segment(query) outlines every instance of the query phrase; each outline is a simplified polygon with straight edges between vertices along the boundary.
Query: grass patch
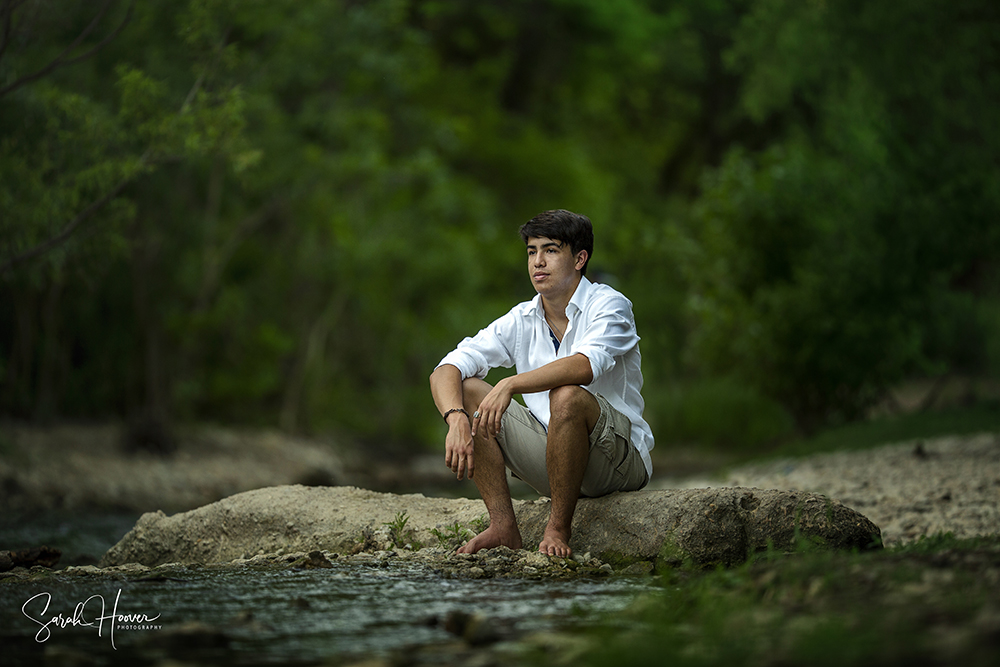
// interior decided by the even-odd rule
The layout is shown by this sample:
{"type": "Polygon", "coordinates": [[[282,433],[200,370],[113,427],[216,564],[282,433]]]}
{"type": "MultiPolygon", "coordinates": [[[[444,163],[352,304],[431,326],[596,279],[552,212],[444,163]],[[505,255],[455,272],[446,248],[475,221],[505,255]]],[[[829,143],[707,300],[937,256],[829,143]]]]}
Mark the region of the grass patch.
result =
{"type": "MultiPolygon", "coordinates": [[[[442,529],[434,528],[429,531],[439,540],[439,545],[451,548],[456,548],[462,545],[477,534],[470,528],[462,525],[456,520],[454,523],[446,526],[442,529]]],[[[483,517],[480,517],[476,522],[481,522],[483,517]]]]}
{"type": "Polygon", "coordinates": [[[415,531],[411,528],[406,528],[409,521],[408,513],[404,512],[397,512],[393,520],[382,524],[389,528],[389,537],[395,547],[400,548],[411,547],[409,548],[419,549],[423,546],[416,539],[415,531]]]}
{"type": "MultiPolygon", "coordinates": [[[[708,572],[668,571],[661,576],[662,589],[636,601],[630,609],[584,635],[590,647],[579,661],[591,666],[650,665],[764,665],[926,665],[930,664],[995,665],[1000,653],[1000,535],[963,541],[944,534],[897,549],[865,553],[810,551],[788,555],[771,554],[739,567],[708,572]]],[[[539,655],[539,664],[559,663],[556,655],[539,655]]]]}

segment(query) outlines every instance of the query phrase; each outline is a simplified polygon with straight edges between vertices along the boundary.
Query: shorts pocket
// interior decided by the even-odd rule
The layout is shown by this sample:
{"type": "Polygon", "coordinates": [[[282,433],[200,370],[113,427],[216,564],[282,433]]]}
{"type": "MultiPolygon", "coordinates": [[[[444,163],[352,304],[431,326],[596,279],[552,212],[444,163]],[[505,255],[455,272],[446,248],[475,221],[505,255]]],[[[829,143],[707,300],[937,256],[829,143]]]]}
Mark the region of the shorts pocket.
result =
{"type": "Polygon", "coordinates": [[[615,473],[623,477],[628,477],[631,473],[632,467],[634,464],[634,458],[632,455],[632,447],[628,440],[620,436],[616,436],[618,446],[617,459],[615,462],[615,473]]]}
{"type": "Polygon", "coordinates": [[[632,450],[634,449],[630,441],[631,433],[631,421],[621,413],[613,412],[614,418],[611,422],[610,430],[613,434],[613,438],[609,436],[609,441],[614,441],[615,454],[612,459],[616,472],[627,476],[633,463],[632,450]]]}
{"type": "Polygon", "coordinates": [[[618,449],[617,436],[610,421],[606,420],[599,432],[599,436],[596,441],[595,446],[607,459],[610,463],[615,463],[616,459],[616,450],[618,449]]]}

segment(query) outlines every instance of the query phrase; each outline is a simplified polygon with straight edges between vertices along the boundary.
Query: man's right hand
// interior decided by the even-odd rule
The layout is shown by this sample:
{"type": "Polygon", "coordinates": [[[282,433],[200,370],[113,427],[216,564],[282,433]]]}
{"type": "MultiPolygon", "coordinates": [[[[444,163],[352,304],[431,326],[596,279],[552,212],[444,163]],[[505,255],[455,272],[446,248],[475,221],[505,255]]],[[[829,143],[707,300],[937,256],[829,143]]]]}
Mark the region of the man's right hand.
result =
{"type": "Polygon", "coordinates": [[[471,480],[474,474],[474,446],[469,419],[464,413],[456,412],[448,416],[449,429],[446,439],[446,464],[457,476],[457,480],[462,480],[466,472],[471,480]]]}

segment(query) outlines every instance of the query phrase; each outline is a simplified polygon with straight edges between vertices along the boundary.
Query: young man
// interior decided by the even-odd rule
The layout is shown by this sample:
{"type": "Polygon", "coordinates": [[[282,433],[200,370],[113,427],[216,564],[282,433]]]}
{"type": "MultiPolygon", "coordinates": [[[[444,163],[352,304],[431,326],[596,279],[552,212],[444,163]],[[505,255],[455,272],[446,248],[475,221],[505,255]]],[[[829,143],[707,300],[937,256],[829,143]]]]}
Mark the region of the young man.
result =
{"type": "Polygon", "coordinates": [[[468,553],[501,545],[519,550],[523,544],[513,509],[505,468],[551,499],[550,517],[538,550],[551,556],[570,557],[571,523],[578,499],[643,488],[651,475],[650,451],[654,443],[649,427],[643,419],[642,379],[637,335],[630,301],[608,286],[591,283],[584,275],[593,250],[593,230],[589,218],[562,209],[540,214],[519,228],[527,250],[528,275],[538,295],[531,301],[520,304],[445,356],[430,376],[431,395],[449,427],[445,445],[445,463],[461,480],[466,473],[476,484],[490,515],[490,526],[459,550],[468,553]],[[516,366],[517,374],[491,385],[483,380],[490,368],[516,366]],[[511,399],[521,393],[527,407],[511,399]]]}

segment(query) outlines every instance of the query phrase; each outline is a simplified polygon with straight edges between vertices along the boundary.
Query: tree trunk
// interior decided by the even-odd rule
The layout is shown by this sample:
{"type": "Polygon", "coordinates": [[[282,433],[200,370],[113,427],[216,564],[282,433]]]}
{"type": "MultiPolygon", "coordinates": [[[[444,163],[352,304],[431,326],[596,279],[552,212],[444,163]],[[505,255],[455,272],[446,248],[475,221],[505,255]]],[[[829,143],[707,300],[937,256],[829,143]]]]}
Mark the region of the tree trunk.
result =
{"type": "Polygon", "coordinates": [[[42,307],[41,319],[42,327],[41,333],[42,337],[41,352],[38,364],[38,373],[36,399],[34,409],[34,419],[41,422],[48,422],[55,416],[57,409],[56,382],[60,354],[58,333],[60,314],[59,308],[62,291],[62,281],[57,272],[52,279],[42,307]]]}
{"type": "Polygon", "coordinates": [[[32,379],[35,351],[37,343],[37,300],[35,291],[27,289],[13,289],[11,293],[13,304],[14,318],[11,343],[3,383],[2,404],[9,413],[20,415],[28,414],[31,410],[31,401],[29,397],[33,395],[33,384],[32,379]]]}

